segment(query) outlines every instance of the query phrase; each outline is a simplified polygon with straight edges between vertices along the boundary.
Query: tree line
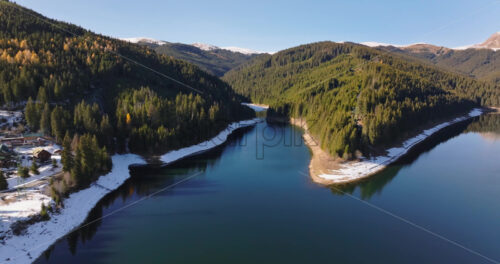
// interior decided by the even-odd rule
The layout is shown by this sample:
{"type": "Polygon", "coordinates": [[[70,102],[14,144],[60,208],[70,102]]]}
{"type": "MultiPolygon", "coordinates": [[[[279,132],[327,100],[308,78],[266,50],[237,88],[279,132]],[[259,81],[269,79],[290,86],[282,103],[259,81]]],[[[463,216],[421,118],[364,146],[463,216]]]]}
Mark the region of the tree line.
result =
{"type": "Polygon", "coordinates": [[[368,155],[379,152],[412,135],[415,130],[455,115],[464,114],[472,108],[483,105],[496,105],[500,103],[499,88],[490,83],[479,81],[465,76],[444,71],[421,62],[352,43],[319,42],[284,50],[273,55],[261,56],[252,63],[229,72],[222,78],[231,84],[236,91],[258,103],[270,104],[269,117],[298,117],[305,118],[312,134],[320,142],[321,147],[333,155],[348,158],[363,154],[368,155]]]}
{"type": "MultiPolygon", "coordinates": [[[[58,184],[67,184],[71,181],[84,184],[99,174],[111,169],[109,152],[129,150],[144,153],[158,153],[208,139],[233,121],[254,117],[253,111],[241,105],[241,96],[237,95],[227,83],[189,63],[156,53],[148,48],[100,35],[71,24],[50,19],[11,2],[0,1],[0,106],[12,108],[24,108],[27,125],[31,131],[40,131],[55,138],[61,145],[67,136],[78,142],[69,149],[73,161],[66,171],[73,178],[58,184]],[[95,162],[97,170],[92,170],[87,166],[95,162]],[[95,157],[90,157],[88,153],[94,153],[95,157]]],[[[59,186],[57,193],[66,188],[59,186]]]]}

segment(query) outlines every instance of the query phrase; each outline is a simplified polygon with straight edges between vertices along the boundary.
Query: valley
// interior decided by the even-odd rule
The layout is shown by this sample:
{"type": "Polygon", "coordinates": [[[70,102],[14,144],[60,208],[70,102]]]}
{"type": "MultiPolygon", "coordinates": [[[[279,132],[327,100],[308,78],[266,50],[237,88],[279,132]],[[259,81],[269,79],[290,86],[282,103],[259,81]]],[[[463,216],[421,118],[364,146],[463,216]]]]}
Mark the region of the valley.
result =
{"type": "MultiPolygon", "coordinates": [[[[117,5],[106,2],[47,3],[0,0],[0,263],[318,263],[498,263],[498,202],[499,178],[500,31],[477,41],[493,23],[481,24],[481,34],[471,31],[475,24],[445,33],[455,37],[424,38],[425,42],[407,45],[386,43],[411,43],[409,22],[417,32],[429,24],[417,24],[409,12],[429,5],[400,9],[411,3],[391,3],[397,14],[368,2],[355,8],[352,3],[323,3],[311,12],[305,5],[265,3],[266,8],[238,3],[124,3],[117,5]],[[361,16],[361,23],[352,23],[348,10],[361,16]],[[385,23],[389,17],[404,15],[399,23],[385,23]],[[462,30],[472,45],[451,45],[462,42],[462,30]],[[373,28],[381,21],[390,26],[373,28]]],[[[461,20],[453,20],[428,32],[443,31],[461,20]]],[[[447,5],[449,15],[466,3],[447,5]]],[[[422,17],[441,20],[428,11],[422,17]]]]}

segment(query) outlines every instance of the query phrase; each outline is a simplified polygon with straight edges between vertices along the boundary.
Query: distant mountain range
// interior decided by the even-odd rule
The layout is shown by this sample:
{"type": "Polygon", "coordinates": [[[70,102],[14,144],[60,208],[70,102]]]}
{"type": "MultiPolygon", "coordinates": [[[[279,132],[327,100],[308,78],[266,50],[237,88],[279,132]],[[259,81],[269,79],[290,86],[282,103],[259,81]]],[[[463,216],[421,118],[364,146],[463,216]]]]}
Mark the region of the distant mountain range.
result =
{"type": "Polygon", "coordinates": [[[489,38],[484,42],[480,44],[476,44],[468,46],[460,47],[454,49],[466,49],[470,48],[477,49],[486,49],[499,50],[500,48],[500,32],[496,32],[489,38]]]}
{"type": "MultiPolygon", "coordinates": [[[[191,44],[185,44],[190,45],[198,48],[205,51],[210,51],[217,50],[221,49],[231,51],[237,53],[241,53],[246,55],[261,54],[266,52],[256,51],[251,49],[238,47],[231,47],[233,46],[225,47],[219,47],[214,45],[202,43],[195,43],[191,44]]],[[[127,41],[133,43],[143,44],[148,45],[155,45],[176,44],[180,43],[173,43],[161,40],[157,40],[152,38],[142,37],[137,37],[133,38],[121,38],[121,40],[127,41]]]]}
{"type": "Polygon", "coordinates": [[[228,71],[246,62],[263,52],[260,52],[248,49],[236,47],[220,47],[208,44],[199,43],[189,44],[175,43],[142,37],[137,38],[126,38],[121,40],[123,40],[152,48],[158,53],[163,54],[190,62],[196,65],[202,69],[214,75],[221,77],[228,71]]]}
{"type": "Polygon", "coordinates": [[[406,45],[392,44],[376,42],[361,42],[360,44],[371,47],[386,47],[390,46],[395,47],[402,49],[410,49],[426,47],[429,48],[434,48],[438,47],[441,48],[457,50],[474,49],[490,49],[495,51],[500,49],[500,32],[496,32],[490,36],[487,40],[482,43],[464,46],[453,48],[447,48],[434,45],[425,43],[417,43],[406,45]]]}
{"type": "Polygon", "coordinates": [[[408,55],[443,68],[447,70],[465,74],[469,76],[497,83],[500,83],[500,51],[500,32],[496,32],[492,36],[482,43],[458,48],[450,48],[423,43],[407,45],[406,46],[398,45],[394,45],[372,42],[361,43],[367,46],[374,47],[378,49],[408,55]]]}
{"type": "MultiPolygon", "coordinates": [[[[490,37],[482,43],[467,46],[452,48],[423,43],[419,43],[407,45],[402,45],[373,42],[362,42],[360,44],[382,50],[406,55],[443,68],[447,70],[467,75],[476,78],[497,83],[500,83],[500,52],[496,52],[500,49],[500,32],[496,32],[490,37]]],[[[127,38],[123,40],[150,47],[159,53],[167,55],[193,63],[204,70],[212,74],[220,77],[230,70],[242,65],[250,61],[254,58],[268,53],[256,51],[250,49],[237,47],[220,47],[213,45],[201,43],[187,44],[175,43],[143,37],[136,38],[127,38]]]]}

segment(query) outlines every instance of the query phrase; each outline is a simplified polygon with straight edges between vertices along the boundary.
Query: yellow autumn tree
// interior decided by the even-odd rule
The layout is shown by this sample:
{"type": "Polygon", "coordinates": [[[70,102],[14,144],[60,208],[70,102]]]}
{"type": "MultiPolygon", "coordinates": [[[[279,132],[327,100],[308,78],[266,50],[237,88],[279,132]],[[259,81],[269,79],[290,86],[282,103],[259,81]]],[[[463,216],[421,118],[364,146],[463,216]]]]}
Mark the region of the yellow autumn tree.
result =
{"type": "Polygon", "coordinates": [[[23,49],[28,49],[27,40],[22,40],[20,44],[20,48],[23,49]]]}
{"type": "Polygon", "coordinates": [[[39,58],[38,56],[34,51],[31,55],[30,61],[32,62],[30,63],[37,63],[39,62],[39,58]]]}
{"type": "Polygon", "coordinates": [[[23,57],[23,52],[19,51],[18,51],[15,56],[15,61],[19,63],[22,63],[23,57]]]}
{"type": "Polygon", "coordinates": [[[131,122],[131,115],[128,113],[127,112],[126,119],[126,123],[128,126],[131,122]]]}

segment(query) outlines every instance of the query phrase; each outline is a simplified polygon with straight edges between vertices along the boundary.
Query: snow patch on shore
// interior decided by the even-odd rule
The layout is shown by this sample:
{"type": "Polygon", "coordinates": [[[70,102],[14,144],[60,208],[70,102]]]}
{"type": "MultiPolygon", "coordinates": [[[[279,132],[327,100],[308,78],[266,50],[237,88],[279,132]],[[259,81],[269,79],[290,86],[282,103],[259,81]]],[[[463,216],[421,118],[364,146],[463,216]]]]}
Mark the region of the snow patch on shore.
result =
{"type": "Polygon", "coordinates": [[[252,109],[256,112],[268,111],[266,110],[270,107],[268,106],[262,105],[258,105],[250,103],[242,103],[242,105],[244,105],[252,109]]]}
{"type": "Polygon", "coordinates": [[[129,172],[128,165],[132,163],[144,162],[140,156],[133,154],[126,154],[124,155],[115,155],[112,157],[113,163],[113,170],[106,175],[100,177],[97,182],[88,188],[72,194],[68,198],[64,200],[64,207],[59,214],[52,214],[49,221],[36,223],[28,227],[25,234],[17,236],[12,235],[6,239],[0,249],[1,262],[10,263],[29,263],[33,261],[47,249],[51,244],[77,227],[84,221],[90,211],[103,196],[117,188],[129,178],[129,172]]]}
{"type": "MultiPolygon", "coordinates": [[[[129,165],[134,164],[144,164],[146,161],[140,156],[133,154],[125,154],[112,156],[113,168],[111,172],[102,176],[88,188],[72,194],[64,201],[64,207],[59,213],[51,214],[51,220],[44,222],[39,222],[29,226],[24,234],[17,236],[10,234],[2,234],[8,236],[1,242],[0,251],[0,262],[5,263],[30,263],[43,253],[50,245],[76,228],[85,220],[88,214],[102,198],[107,194],[121,186],[130,176],[129,171],[129,165]]],[[[236,129],[253,125],[263,120],[259,118],[254,119],[237,122],[231,124],[212,139],[193,146],[169,152],[161,156],[161,160],[166,163],[170,163],[185,157],[205,151],[224,143],[229,135],[236,129]]],[[[28,204],[13,204],[12,211],[23,209],[26,211],[28,204]]],[[[48,196],[38,193],[36,199],[51,200],[48,196]]],[[[40,208],[40,202],[33,206],[40,208]]],[[[3,228],[0,224],[0,235],[3,228]]]]}
{"type": "MultiPolygon", "coordinates": [[[[0,206],[0,235],[2,230],[9,230],[10,225],[20,220],[26,219],[31,216],[39,213],[41,208],[41,204],[43,203],[47,205],[51,202],[51,198],[35,190],[30,190],[22,193],[22,197],[20,197],[16,194],[10,195],[5,196],[4,199],[12,201],[0,206]]],[[[1,249],[0,251],[0,257],[1,255],[1,249]]]]}
{"type": "Polygon", "coordinates": [[[160,160],[165,163],[170,163],[185,157],[199,153],[215,147],[225,142],[227,138],[234,130],[245,127],[253,125],[263,120],[259,118],[254,118],[254,119],[235,122],[231,124],[217,135],[213,138],[204,142],[188,147],[177,150],[171,151],[161,156],[160,160]]]}
{"type": "Polygon", "coordinates": [[[408,152],[412,147],[421,142],[436,132],[448,126],[482,114],[482,109],[474,109],[467,115],[456,118],[451,121],[442,123],[424,131],[418,135],[405,141],[401,147],[396,147],[387,150],[387,155],[368,158],[364,158],[360,161],[348,162],[342,164],[340,169],[332,170],[327,174],[321,174],[320,177],[329,181],[333,184],[345,183],[355,181],[373,174],[380,171],[393,162],[408,152]]]}

